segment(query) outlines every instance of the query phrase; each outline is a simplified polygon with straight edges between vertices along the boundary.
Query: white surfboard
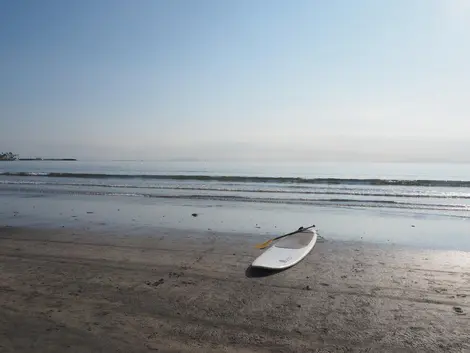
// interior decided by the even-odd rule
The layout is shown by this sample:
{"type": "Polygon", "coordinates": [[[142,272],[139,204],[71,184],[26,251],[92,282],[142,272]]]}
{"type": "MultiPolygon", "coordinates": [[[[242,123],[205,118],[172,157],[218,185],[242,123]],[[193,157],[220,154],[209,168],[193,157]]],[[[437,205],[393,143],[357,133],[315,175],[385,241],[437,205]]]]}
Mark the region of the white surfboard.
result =
{"type": "Polygon", "coordinates": [[[252,262],[252,267],[270,269],[284,269],[293,266],[302,260],[313,248],[317,240],[317,232],[312,229],[307,229],[297,233],[286,237],[278,241],[264,252],[252,262]]]}

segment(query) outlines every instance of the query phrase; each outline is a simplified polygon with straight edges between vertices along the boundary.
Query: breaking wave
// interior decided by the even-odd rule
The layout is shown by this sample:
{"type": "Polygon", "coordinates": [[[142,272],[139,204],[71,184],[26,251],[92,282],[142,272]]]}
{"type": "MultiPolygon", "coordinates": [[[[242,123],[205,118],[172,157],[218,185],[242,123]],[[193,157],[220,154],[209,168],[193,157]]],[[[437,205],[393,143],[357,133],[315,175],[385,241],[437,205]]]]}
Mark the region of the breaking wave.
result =
{"type": "Polygon", "coordinates": [[[250,176],[207,175],[169,174],[111,174],[89,173],[63,173],[53,172],[49,173],[27,172],[5,172],[0,174],[4,176],[29,177],[47,178],[45,177],[62,178],[99,179],[132,179],[155,180],[192,181],[217,182],[256,183],[294,184],[329,185],[356,185],[379,186],[410,186],[433,187],[470,187],[470,180],[435,180],[419,179],[415,180],[397,179],[366,178],[362,179],[356,178],[311,178],[289,177],[272,177],[250,176]]]}

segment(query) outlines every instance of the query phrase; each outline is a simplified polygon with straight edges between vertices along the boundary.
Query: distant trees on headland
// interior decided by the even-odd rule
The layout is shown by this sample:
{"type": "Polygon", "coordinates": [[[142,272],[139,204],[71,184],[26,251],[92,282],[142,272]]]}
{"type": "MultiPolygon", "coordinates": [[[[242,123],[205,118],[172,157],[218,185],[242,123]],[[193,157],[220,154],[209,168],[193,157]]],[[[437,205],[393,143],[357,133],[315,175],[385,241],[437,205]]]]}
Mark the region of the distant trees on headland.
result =
{"type": "Polygon", "coordinates": [[[0,153],[0,160],[14,160],[18,159],[18,155],[14,154],[11,152],[8,152],[4,153],[0,153]]]}

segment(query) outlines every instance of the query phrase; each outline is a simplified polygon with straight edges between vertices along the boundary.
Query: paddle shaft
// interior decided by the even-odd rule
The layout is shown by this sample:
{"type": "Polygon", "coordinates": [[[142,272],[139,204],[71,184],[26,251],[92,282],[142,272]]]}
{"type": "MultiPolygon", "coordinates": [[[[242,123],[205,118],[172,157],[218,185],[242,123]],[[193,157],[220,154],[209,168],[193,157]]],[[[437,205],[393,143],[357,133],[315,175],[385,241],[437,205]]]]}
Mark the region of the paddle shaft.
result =
{"type": "Polygon", "coordinates": [[[297,230],[290,233],[279,236],[275,238],[271,239],[271,241],[274,241],[280,239],[284,237],[298,233],[304,230],[306,230],[315,227],[315,225],[313,225],[305,228],[301,227],[297,230]]]}

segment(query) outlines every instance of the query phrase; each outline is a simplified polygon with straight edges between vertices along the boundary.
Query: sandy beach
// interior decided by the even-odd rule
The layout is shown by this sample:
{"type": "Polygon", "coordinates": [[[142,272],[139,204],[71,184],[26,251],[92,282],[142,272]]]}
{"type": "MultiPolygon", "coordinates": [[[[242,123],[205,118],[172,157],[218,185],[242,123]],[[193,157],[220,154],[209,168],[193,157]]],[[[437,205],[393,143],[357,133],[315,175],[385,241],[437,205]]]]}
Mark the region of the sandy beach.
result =
{"type": "Polygon", "coordinates": [[[306,259],[289,270],[273,274],[251,270],[249,265],[259,253],[251,239],[210,232],[189,236],[163,229],[147,236],[138,235],[94,233],[84,231],[2,227],[0,231],[0,352],[305,352],[465,352],[470,350],[470,254],[463,252],[438,251],[328,241],[319,242],[306,259]]]}

